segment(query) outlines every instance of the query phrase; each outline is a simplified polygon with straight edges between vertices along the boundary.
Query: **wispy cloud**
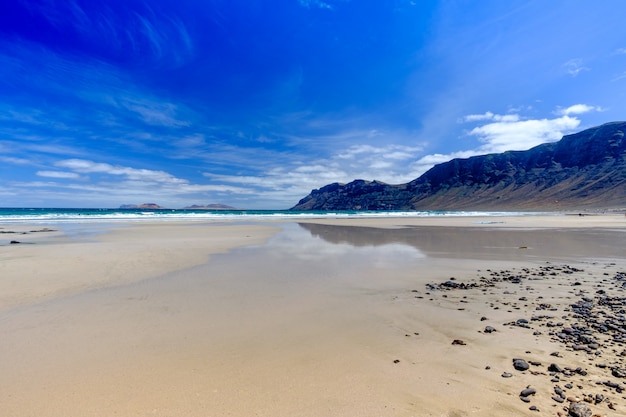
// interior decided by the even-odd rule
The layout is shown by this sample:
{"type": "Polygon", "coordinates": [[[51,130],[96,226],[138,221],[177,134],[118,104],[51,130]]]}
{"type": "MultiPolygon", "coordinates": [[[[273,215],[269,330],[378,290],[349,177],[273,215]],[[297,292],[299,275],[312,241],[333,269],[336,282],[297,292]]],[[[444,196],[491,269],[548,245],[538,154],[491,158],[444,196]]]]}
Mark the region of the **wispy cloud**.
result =
{"type": "Polygon", "coordinates": [[[76,179],[80,177],[81,176],[76,173],[71,172],[51,171],[40,171],[36,172],[36,176],[44,177],[62,179],[76,179]]]}
{"type": "Polygon", "coordinates": [[[177,117],[178,111],[178,107],[172,103],[163,102],[152,100],[145,98],[137,98],[125,97],[121,99],[121,105],[127,109],[139,115],[144,122],[150,125],[173,127],[189,126],[190,122],[185,120],[181,120],[177,117]]]}
{"type": "Polygon", "coordinates": [[[576,58],[578,59],[572,59],[563,64],[563,66],[566,72],[573,77],[577,76],[583,72],[590,71],[590,68],[585,66],[582,59],[576,58]]]}
{"type": "Polygon", "coordinates": [[[468,115],[463,118],[463,121],[468,122],[473,122],[482,121],[489,120],[487,121],[508,122],[515,122],[519,120],[519,115],[515,114],[499,115],[488,111],[483,114],[476,114],[468,115]]]}
{"type": "Polygon", "coordinates": [[[302,6],[308,8],[314,7],[324,9],[333,9],[333,7],[329,2],[320,0],[298,0],[298,3],[302,6]]]}
{"type": "Polygon", "coordinates": [[[602,111],[602,108],[594,106],[583,104],[577,104],[564,108],[558,108],[555,114],[565,116],[582,114],[594,111],[602,111]]]}
{"type": "Polygon", "coordinates": [[[105,54],[132,60],[136,57],[141,57],[141,62],[145,63],[148,56],[150,63],[171,66],[178,66],[188,62],[194,53],[193,41],[185,24],[175,16],[161,14],[152,9],[147,1],[128,5],[126,13],[115,12],[104,2],[91,2],[88,7],[74,0],[58,2],[23,2],[31,13],[47,22],[58,31],[66,35],[79,37],[91,47],[91,52],[100,52],[105,54]]]}
{"type": "Polygon", "coordinates": [[[195,183],[175,176],[165,171],[130,167],[83,159],[65,159],[54,164],[55,169],[41,169],[34,174],[38,177],[50,179],[50,181],[5,181],[0,193],[8,195],[22,195],[21,201],[27,206],[47,198],[67,207],[75,204],[76,195],[81,194],[82,205],[90,206],[109,207],[116,204],[147,202],[156,201],[168,207],[182,207],[190,202],[220,201],[219,196],[230,195],[250,195],[254,193],[253,188],[219,183],[195,183]],[[30,195],[25,195],[24,189],[37,190],[30,195]]]}
{"type": "Polygon", "coordinates": [[[389,183],[400,183],[407,182],[415,178],[416,174],[413,170],[413,163],[423,147],[391,144],[378,147],[366,144],[361,145],[354,145],[336,152],[328,157],[305,162],[291,161],[286,165],[272,167],[257,174],[245,176],[237,175],[220,175],[209,172],[203,174],[213,182],[232,184],[242,187],[253,187],[257,196],[282,204],[286,207],[290,206],[312,190],[333,182],[349,182],[355,179],[374,179],[389,183]]]}
{"type": "Polygon", "coordinates": [[[95,162],[89,160],[77,159],[70,159],[60,161],[55,164],[57,167],[66,168],[79,173],[87,174],[92,173],[105,174],[115,176],[123,176],[132,181],[138,181],[163,184],[178,185],[188,184],[188,181],[177,178],[166,172],[144,169],[138,169],[134,168],[95,162]]]}
{"type": "Polygon", "coordinates": [[[620,80],[626,78],[626,71],[623,72],[615,77],[611,79],[612,82],[620,80]]]}

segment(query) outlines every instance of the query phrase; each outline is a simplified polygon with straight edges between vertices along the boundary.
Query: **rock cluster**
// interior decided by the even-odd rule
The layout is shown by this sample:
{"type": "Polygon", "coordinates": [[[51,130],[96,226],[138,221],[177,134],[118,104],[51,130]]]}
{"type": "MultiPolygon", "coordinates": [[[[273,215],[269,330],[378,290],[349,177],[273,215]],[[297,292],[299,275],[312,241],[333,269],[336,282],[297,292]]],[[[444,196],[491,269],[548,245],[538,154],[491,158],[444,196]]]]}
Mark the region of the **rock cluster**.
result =
{"type": "MultiPolygon", "coordinates": [[[[499,290],[509,299],[490,303],[492,309],[507,308],[509,313],[518,310],[536,314],[501,323],[505,327],[531,332],[536,338],[545,338],[559,347],[546,358],[545,365],[538,361],[523,357],[512,357],[512,368],[502,373],[502,378],[513,378],[522,374],[540,378],[548,378],[553,391],[546,392],[529,385],[520,388],[519,399],[527,404],[538,398],[547,398],[573,417],[589,417],[593,415],[592,406],[598,411],[616,410],[619,399],[626,399],[623,394],[626,389],[626,296],[620,294],[626,291],[626,271],[591,278],[581,269],[566,265],[559,266],[548,264],[539,267],[524,268],[519,271],[490,271],[469,282],[460,282],[455,278],[426,285],[427,294],[435,298],[438,292],[442,297],[447,298],[446,294],[454,291],[469,292],[478,297],[487,290],[492,294],[499,290]],[[533,294],[532,282],[538,280],[571,288],[573,300],[566,303],[542,293],[533,300],[531,296],[515,296],[518,291],[527,294],[533,294]],[[575,359],[580,360],[580,355],[585,355],[585,361],[591,365],[587,367],[570,365],[575,359]]],[[[481,333],[490,335],[498,331],[495,326],[485,326],[481,333]]],[[[539,411],[537,405],[531,405],[530,410],[539,411]]],[[[480,321],[489,320],[481,316],[480,321]]]]}

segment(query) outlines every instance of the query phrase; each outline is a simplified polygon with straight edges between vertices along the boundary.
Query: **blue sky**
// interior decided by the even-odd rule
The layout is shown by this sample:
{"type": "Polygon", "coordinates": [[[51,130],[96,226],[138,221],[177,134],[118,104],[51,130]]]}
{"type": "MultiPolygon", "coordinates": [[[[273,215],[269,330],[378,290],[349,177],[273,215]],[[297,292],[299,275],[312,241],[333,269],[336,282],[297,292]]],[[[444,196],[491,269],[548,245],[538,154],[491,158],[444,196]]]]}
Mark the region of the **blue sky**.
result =
{"type": "Polygon", "coordinates": [[[605,122],[624,120],[626,81],[626,30],[623,1],[542,1],[294,0],[115,0],[96,2],[89,0],[15,0],[4,5],[0,20],[0,207],[116,207],[122,204],[154,202],[172,209],[194,204],[222,203],[249,209],[288,209],[313,189],[332,183],[362,179],[398,183],[410,182],[435,164],[454,158],[511,150],[523,150],[605,122]]]}

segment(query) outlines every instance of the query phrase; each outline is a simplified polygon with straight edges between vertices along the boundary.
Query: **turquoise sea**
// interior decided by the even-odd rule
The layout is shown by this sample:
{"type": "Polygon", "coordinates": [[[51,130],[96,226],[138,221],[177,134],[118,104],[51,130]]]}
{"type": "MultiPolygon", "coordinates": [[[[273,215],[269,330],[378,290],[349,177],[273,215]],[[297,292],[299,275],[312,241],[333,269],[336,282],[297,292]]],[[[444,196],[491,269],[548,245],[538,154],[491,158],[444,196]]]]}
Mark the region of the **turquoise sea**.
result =
{"type": "Polygon", "coordinates": [[[0,208],[0,223],[61,223],[65,222],[74,223],[92,222],[165,221],[171,220],[204,221],[251,221],[265,219],[341,218],[388,217],[428,217],[451,216],[480,216],[527,215],[538,213],[459,211],[300,211],[278,210],[206,210],[172,209],[102,209],[90,208],[86,209],[74,208],[0,208]]]}

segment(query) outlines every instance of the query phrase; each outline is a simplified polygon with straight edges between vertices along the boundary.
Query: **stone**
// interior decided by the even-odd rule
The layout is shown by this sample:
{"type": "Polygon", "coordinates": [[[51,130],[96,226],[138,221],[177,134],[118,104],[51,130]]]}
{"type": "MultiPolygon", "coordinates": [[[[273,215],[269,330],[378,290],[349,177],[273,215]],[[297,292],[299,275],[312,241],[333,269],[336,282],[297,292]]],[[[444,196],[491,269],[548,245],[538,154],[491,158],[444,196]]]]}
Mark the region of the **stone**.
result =
{"type": "Polygon", "coordinates": [[[528,387],[520,392],[520,396],[523,397],[527,397],[531,395],[535,395],[536,393],[536,389],[531,387],[528,387]]]}
{"type": "Polygon", "coordinates": [[[577,402],[575,403],[571,403],[568,410],[568,415],[574,417],[591,417],[593,413],[589,406],[582,402],[577,402]]]}
{"type": "Polygon", "coordinates": [[[548,370],[548,371],[552,372],[556,372],[558,373],[563,372],[563,369],[558,365],[553,363],[549,365],[548,370]]]}
{"type": "Polygon", "coordinates": [[[519,371],[523,371],[528,370],[530,366],[525,360],[521,359],[513,359],[513,365],[515,369],[519,371]]]}

